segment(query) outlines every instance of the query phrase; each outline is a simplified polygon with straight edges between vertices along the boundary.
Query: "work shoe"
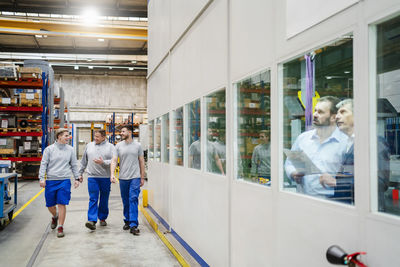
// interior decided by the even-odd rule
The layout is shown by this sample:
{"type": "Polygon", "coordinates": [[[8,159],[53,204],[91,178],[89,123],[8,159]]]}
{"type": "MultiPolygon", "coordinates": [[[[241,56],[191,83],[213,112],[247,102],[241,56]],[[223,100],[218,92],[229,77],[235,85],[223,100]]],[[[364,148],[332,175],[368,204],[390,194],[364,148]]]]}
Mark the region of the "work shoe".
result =
{"type": "Polygon", "coordinates": [[[87,221],[85,225],[85,226],[91,230],[96,230],[96,222],[91,221],[87,221]]]}
{"type": "Polygon", "coordinates": [[[57,215],[56,217],[52,217],[51,225],[51,229],[55,229],[57,227],[58,217],[57,215]]]}
{"type": "Polygon", "coordinates": [[[140,230],[136,227],[138,226],[135,226],[130,228],[130,233],[132,233],[134,235],[139,235],[140,234],[140,230]]]}
{"type": "Polygon", "coordinates": [[[107,222],[104,220],[100,220],[100,226],[107,226],[107,222]]]}
{"type": "Polygon", "coordinates": [[[64,237],[63,227],[61,226],[57,228],[59,229],[58,230],[57,237],[60,238],[64,237]]]}
{"type": "Polygon", "coordinates": [[[124,227],[123,225],[123,230],[129,230],[130,229],[129,222],[125,222],[124,227]]]}

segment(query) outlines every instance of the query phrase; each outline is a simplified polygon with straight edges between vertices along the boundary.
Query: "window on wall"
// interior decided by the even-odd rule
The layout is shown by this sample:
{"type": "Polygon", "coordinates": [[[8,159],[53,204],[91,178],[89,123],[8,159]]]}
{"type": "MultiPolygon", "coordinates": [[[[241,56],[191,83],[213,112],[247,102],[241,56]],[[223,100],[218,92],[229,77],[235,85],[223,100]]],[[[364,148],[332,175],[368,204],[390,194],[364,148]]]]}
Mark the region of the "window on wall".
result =
{"type": "Polygon", "coordinates": [[[226,136],[226,107],[225,109],[226,98],[225,89],[216,92],[211,94],[205,97],[206,109],[206,123],[207,140],[206,151],[206,170],[210,172],[224,175],[226,170],[226,144],[225,140],[226,136]]]}
{"type": "Polygon", "coordinates": [[[236,154],[236,168],[237,178],[269,186],[271,181],[270,164],[270,71],[263,71],[246,78],[240,81],[235,84],[236,98],[236,121],[237,129],[235,138],[237,141],[236,154]]]}
{"type": "Polygon", "coordinates": [[[154,129],[155,133],[155,137],[154,154],[154,160],[160,162],[161,160],[161,118],[156,118],[158,119],[155,119],[154,129]]]}
{"type": "Polygon", "coordinates": [[[352,35],[347,35],[334,41],[328,45],[314,50],[284,64],[280,65],[281,84],[283,92],[283,148],[285,164],[284,189],[293,191],[315,197],[333,200],[349,204],[354,204],[354,171],[353,96],[353,40],[352,35]]]}
{"type": "Polygon", "coordinates": [[[377,94],[377,152],[376,156],[377,164],[377,173],[375,174],[378,194],[377,193],[378,210],[382,212],[398,215],[400,215],[399,191],[400,187],[400,82],[400,15],[376,26],[376,73],[371,75],[376,75],[377,94]]]}
{"type": "Polygon", "coordinates": [[[149,133],[149,144],[148,159],[151,161],[153,161],[154,157],[154,120],[150,121],[148,125],[149,129],[148,131],[149,133]]]}
{"type": "Polygon", "coordinates": [[[177,109],[172,112],[173,116],[173,122],[174,122],[172,130],[172,138],[173,142],[171,148],[172,148],[174,164],[179,166],[183,166],[183,160],[184,156],[183,143],[184,137],[183,139],[184,133],[183,128],[184,124],[183,119],[183,107],[177,109]]]}
{"type": "Polygon", "coordinates": [[[170,146],[169,133],[170,127],[169,122],[170,124],[169,117],[169,113],[168,113],[162,116],[162,148],[163,146],[162,153],[163,153],[162,160],[165,163],[169,163],[169,152],[170,146]]]}
{"type": "Polygon", "coordinates": [[[196,100],[186,105],[187,115],[187,126],[188,132],[187,130],[188,138],[187,136],[188,158],[188,168],[201,169],[201,145],[200,141],[201,131],[201,122],[200,117],[201,113],[200,108],[201,110],[200,100],[196,100]]]}

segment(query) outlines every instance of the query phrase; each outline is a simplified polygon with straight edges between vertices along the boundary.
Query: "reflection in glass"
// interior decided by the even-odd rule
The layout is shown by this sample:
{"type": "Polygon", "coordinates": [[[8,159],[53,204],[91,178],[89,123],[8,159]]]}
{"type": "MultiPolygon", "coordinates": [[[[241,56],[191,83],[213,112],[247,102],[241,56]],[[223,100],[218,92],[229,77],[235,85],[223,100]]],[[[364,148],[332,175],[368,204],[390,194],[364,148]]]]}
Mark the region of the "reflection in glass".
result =
{"type": "Polygon", "coordinates": [[[184,154],[183,147],[183,109],[182,107],[173,111],[173,117],[174,125],[172,131],[172,139],[173,137],[172,149],[174,157],[174,164],[179,166],[183,166],[183,152],[184,154]]]}
{"type": "Polygon", "coordinates": [[[170,128],[169,121],[169,113],[168,113],[162,116],[162,128],[163,138],[162,142],[163,150],[162,148],[163,154],[162,161],[165,163],[169,163],[169,147],[170,149],[169,140],[169,132],[170,128]]]}
{"type": "Polygon", "coordinates": [[[282,65],[281,69],[283,77],[282,82],[284,111],[283,126],[285,169],[284,189],[290,190],[316,197],[338,201],[349,204],[354,204],[354,160],[353,107],[352,103],[353,89],[353,40],[352,35],[347,35],[322,48],[313,51],[282,65]]]}
{"type": "Polygon", "coordinates": [[[151,161],[153,161],[154,157],[154,124],[154,120],[150,121],[148,125],[149,128],[148,133],[149,131],[149,146],[148,159],[151,161]]]}
{"type": "Polygon", "coordinates": [[[196,100],[186,105],[187,113],[188,119],[187,117],[188,136],[187,141],[188,139],[188,167],[190,168],[201,169],[201,149],[200,138],[201,134],[200,105],[200,100],[196,100]]]}
{"type": "Polygon", "coordinates": [[[226,130],[225,89],[209,95],[205,97],[205,100],[207,112],[207,138],[206,155],[207,159],[206,164],[206,170],[209,172],[221,174],[225,175],[226,165],[226,145],[225,140],[226,134],[226,130]]]}
{"type": "Polygon", "coordinates": [[[263,71],[242,80],[235,84],[237,96],[237,147],[237,176],[238,178],[266,185],[270,185],[271,178],[270,171],[270,79],[270,71],[263,71]]]}
{"type": "Polygon", "coordinates": [[[157,118],[155,121],[155,137],[154,154],[154,160],[160,162],[161,160],[161,118],[157,118]]]}
{"type": "Polygon", "coordinates": [[[382,212],[398,215],[400,215],[399,191],[400,187],[400,118],[399,114],[400,108],[400,39],[398,33],[400,30],[400,16],[377,25],[377,48],[376,52],[377,68],[376,70],[377,88],[377,153],[376,157],[378,170],[377,174],[378,202],[378,210],[382,212]]]}

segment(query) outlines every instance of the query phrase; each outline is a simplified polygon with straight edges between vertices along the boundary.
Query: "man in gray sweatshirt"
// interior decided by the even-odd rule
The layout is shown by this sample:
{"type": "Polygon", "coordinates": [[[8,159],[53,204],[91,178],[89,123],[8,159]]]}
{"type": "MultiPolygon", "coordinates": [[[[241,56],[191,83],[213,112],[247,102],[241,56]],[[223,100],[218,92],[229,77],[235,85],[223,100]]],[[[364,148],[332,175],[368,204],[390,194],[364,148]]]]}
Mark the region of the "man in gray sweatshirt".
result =
{"type": "Polygon", "coordinates": [[[66,205],[68,205],[71,197],[71,183],[70,178],[73,173],[75,180],[74,186],[76,189],[79,185],[79,180],[77,160],[73,148],[68,144],[69,140],[69,133],[67,129],[60,129],[56,131],[56,137],[57,141],[53,144],[49,146],[44,150],[42,158],[39,172],[40,186],[45,188],[45,195],[46,205],[53,216],[51,224],[51,228],[54,229],[57,227],[57,219],[59,224],[57,237],[63,237],[64,235],[63,226],[66,215],[66,205]],[[57,206],[58,208],[58,216],[57,213],[57,206]]]}
{"type": "Polygon", "coordinates": [[[107,226],[106,220],[109,213],[108,204],[111,187],[110,174],[110,165],[113,157],[116,157],[116,152],[115,147],[106,140],[106,134],[105,130],[96,130],[94,133],[94,142],[89,143],[86,147],[81,162],[81,166],[79,172],[81,182],[84,178],[82,176],[86,168],[88,175],[88,189],[90,198],[88,212],[88,220],[85,226],[92,230],[96,229],[97,220],[100,220],[100,226],[107,226]],[[100,195],[100,201],[98,200],[100,195]]]}

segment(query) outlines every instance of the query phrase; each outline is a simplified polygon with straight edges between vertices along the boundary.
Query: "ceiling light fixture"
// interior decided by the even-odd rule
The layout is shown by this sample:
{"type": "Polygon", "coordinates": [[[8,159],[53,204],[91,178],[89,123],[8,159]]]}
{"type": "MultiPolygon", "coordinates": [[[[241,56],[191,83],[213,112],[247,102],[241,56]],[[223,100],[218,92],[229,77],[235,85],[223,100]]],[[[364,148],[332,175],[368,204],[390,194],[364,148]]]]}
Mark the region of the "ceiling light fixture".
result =
{"type": "Polygon", "coordinates": [[[89,69],[93,69],[93,66],[88,66],[89,69]]]}
{"type": "Polygon", "coordinates": [[[95,26],[97,23],[99,16],[99,15],[96,9],[94,8],[87,8],[83,13],[81,16],[85,25],[91,26],[95,26]]]}
{"type": "Polygon", "coordinates": [[[87,62],[91,62],[93,60],[89,58],[88,57],[87,62]]]}
{"type": "Polygon", "coordinates": [[[112,70],[112,67],[109,67],[110,70],[112,70]]]}
{"type": "Polygon", "coordinates": [[[349,71],[344,71],[345,75],[346,74],[352,73],[349,71]]]}
{"type": "Polygon", "coordinates": [[[105,40],[101,38],[97,39],[99,42],[104,42],[105,40]]]}
{"type": "Polygon", "coordinates": [[[131,62],[132,64],[136,64],[138,62],[136,60],[132,60],[131,62]]]}
{"type": "Polygon", "coordinates": [[[79,66],[75,65],[77,66],[74,66],[75,71],[76,70],[79,70],[79,66]]]}
{"type": "Polygon", "coordinates": [[[35,35],[36,38],[42,38],[44,36],[40,35],[35,35]]]}
{"type": "Polygon", "coordinates": [[[132,67],[127,68],[131,71],[133,71],[135,69],[132,67]]]}

